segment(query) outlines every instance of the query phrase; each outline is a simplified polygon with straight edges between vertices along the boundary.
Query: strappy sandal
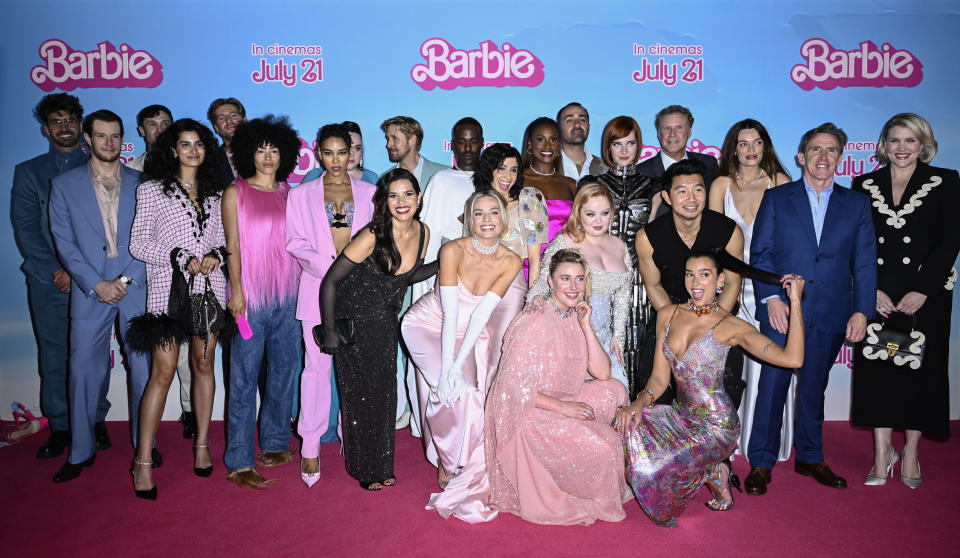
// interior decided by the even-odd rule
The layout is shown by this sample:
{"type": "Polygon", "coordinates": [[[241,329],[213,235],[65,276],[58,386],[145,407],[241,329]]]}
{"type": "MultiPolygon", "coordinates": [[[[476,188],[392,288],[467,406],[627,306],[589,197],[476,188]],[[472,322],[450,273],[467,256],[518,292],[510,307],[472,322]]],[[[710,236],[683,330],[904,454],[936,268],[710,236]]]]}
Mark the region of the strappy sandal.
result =
{"type": "Polygon", "coordinates": [[[360,481],[360,486],[364,489],[371,492],[376,492],[381,490],[384,484],[380,482],[375,482],[367,484],[360,481]]]}
{"type": "Polygon", "coordinates": [[[734,507],[734,500],[731,488],[730,475],[731,477],[731,468],[725,463],[721,463],[716,466],[716,478],[711,477],[709,480],[713,482],[713,486],[707,485],[713,496],[713,499],[705,503],[705,506],[711,510],[719,512],[728,511],[734,507]],[[729,500],[724,500],[722,497],[725,493],[729,495],[729,500]],[[723,473],[724,469],[726,470],[726,479],[725,481],[723,473]]]}
{"type": "Polygon", "coordinates": [[[395,477],[391,477],[389,478],[384,480],[381,484],[385,487],[390,487],[395,486],[397,482],[395,477]]]}

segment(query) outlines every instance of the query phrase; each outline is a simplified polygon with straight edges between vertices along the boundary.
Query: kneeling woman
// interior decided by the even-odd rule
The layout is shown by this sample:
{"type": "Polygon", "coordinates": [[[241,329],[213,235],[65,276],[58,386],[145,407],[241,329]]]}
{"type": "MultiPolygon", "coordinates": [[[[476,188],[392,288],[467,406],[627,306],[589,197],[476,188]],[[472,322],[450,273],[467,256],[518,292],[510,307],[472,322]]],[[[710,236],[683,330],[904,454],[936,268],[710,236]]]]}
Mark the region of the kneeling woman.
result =
{"type": "Polygon", "coordinates": [[[726,511],[733,507],[729,466],[722,462],[734,452],[740,432],[737,410],[723,388],[724,366],[727,352],[731,346],[739,346],[773,364],[787,368],[799,368],[803,362],[804,330],[800,300],[804,281],[797,275],[787,275],[782,278],[751,268],[721,249],[711,252],[693,252],[686,261],[685,286],[691,298],[688,302],[658,313],[657,346],[651,378],[632,404],[618,411],[615,425],[623,436],[628,455],[628,476],[635,495],[645,513],[660,526],[675,527],[680,515],[705,482],[715,497],[705,505],[715,511],[726,511]],[[776,344],[748,323],[726,312],[716,301],[725,279],[724,264],[733,272],[752,279],[783,284],[791,303],[789,331],[785,348],[776,344]],[[677,396],[672,405],[653,405],[669,384],[671,371],[677,382],[677,396]]]}
{"type": "Polygon", "coordinates": [[[589,269],[585,258],[574,250],[559,250],[550,261],[548,284],[551,290],[541,309],[532,308],[521,313],[508,328],[501,364],[487,401],[485,434],[487,465],[490,487],[489,506],[496,510],[510,512],[537,524],[590,524],[597,520],[617,522],[626,517],[621,504],[625,488],[622,447],[616,431],[610,425],[618,406],[626,404],[626,393],[621,383],[611,379],[611,362],[596,336],[591,321],[591,308],[583,299],[589,296],[589,269]]]}
{"type": "Polygon", "coordinates": [[[439,253],[440,268],[437,287],[416,302],[404,317],[402,328],[404,340],[418,371],[417,385],[423,420],[422,431],[428,459],[438,466],[438,482],[445,492],[431,496],[429,506],[446,518],[452,513],[467,521],[488,519],[487,515],[471,507],[461,508],[458,504],[476,479],[482,477],[485,469],[483,442],[483,417],[490,348],[493,343],[487,322],[521,269],[521,258],[497,242],[504,228],[505,203],[502,197],[491,189],[472,194],[465,204],[465,237],[445,243],[439,253]]]}
{"type": "Polygon", "coordinates": [[[382,175],[373,196],[374,212],[370,225],[359,232],[329,268],[321,285],[321,305],[324,351],[334,355],[341,400],[343,448],[347,472],[367,490],[376,491],[396,483],[393,471],[395,439],[394,427],[397,401],[396,380],[396,360],[399,330],[397,320],[404,292],[410,284],[425,280],[436,273],[437,263],[422,265],[430,231],[419,219],[420,188],[414,175],[405,169],[395,168],[382,175]],[[351,331],[356,339],[349,339],[351,331]]]}

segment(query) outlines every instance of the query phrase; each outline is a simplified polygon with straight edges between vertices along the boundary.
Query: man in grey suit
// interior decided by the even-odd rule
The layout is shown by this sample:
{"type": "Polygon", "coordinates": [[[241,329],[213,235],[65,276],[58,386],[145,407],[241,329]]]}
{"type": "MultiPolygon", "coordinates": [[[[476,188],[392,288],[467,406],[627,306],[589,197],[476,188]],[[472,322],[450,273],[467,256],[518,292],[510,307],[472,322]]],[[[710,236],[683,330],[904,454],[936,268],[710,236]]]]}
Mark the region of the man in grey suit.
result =
{"type": "Polygon", "coordinates": [[[557,116],[561,139],[561,150],[563,175],[578,181],[586,175],[598,176],[607,170],[607,166],[603,162],[601,157],[591,154],[586,147],[586,143],[590,130],[589,115],[585,107],[578,102],[570,102],[559,110],[557,116]]]}
{"type": "Polygon", "coordinates": [[[110,335],[119,317],[119,336],[125,343],[125,359],[129,368],[131,420],[135,447],[137,436],[140,400],[149,377],[149,356],[133,351],[126,338],[130,319],[146,309],[146,271],[144,262],[134,259],[129,250],[130,235],[136,207],[136,191],[140,181],[140,173],[120,164],[119,156],[123,140],[123,125],[119,116],[109,110],[99,110],[87,116],[83,125],[84,137],[92,152],[89,163],[57,176],[52,180],[50,196],[50,228],[60,260],[73,279],[70,307],[70,351],[68,384],[72,438],[67,463],[54,475],[53,482],[66,482],[79,476],[83,468],[93,465],[97,449],[93,438],[99,390],[105,379],[110,348],[110,335]]]}
{"type": "MultiPolygon", "coordinates": [[[[81,147],[80,131],[83,109],[77,97],[64,93],[44,95],[33,112],[50,144],[48,152],[18,164],[15,169],[11,194],[11,217],[15,241],[24,260],[21,269],[27,277],[28,301],[39,351],[39,362],[41,409],[50,422],[52,435],[35,453],[38,460],[59,457],[70,443],[67,389],[68,331],[68,311],[71,276],[58,259],[50,232],[48,213],[51,179],[61,173],[85,164],[89,157],[81,147]]],[[[101,385],[97,414],[97,442],[99,449],[107,449],[111,444],[103,421],[109,409],[109,403],[106,398],[108,383],[101,385]]]]}

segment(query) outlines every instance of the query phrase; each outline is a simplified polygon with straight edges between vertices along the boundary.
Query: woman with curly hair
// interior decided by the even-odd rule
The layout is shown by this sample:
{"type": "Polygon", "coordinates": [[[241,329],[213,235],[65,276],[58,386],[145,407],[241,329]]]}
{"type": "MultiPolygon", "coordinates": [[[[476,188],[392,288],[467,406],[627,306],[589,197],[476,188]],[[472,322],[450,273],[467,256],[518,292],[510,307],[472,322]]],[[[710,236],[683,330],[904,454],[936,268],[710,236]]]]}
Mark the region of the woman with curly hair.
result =
{"type": "Polygon", "coordinates": [[[343,450],[347,471],[365,490],[376,491],[396,483],[393,469],[395,438],[394,432],[397,392],[393,387],[396,381],[396,359],[399,329],[397,319],[404,293],[410,284],[424,280],[435,274],[438,268],[437,262],[422,265],[429,231],[419,219],[420,187],[414,175],[403,168],[394,168],[382,175],[373,198],[374,212],[370,225],[359,232],[327,270],[321,286],[322,337],[323,351],[334,355],[341,400],[343,450]]]}
{"type": "Polygon", "coordinates": [[[192,119],[180,119],[163,132],[146,158],[144,175],[148,180],[138,187],[136,213],[132,227],[130,249],[131,255],[147,263],[147,312],[131,321],[131,342],[139,351],[152,351],[152,371],[140,408],[139,445],[133,468],[135,493],[139,498],[156,499],[158,490],[153,482],[151,453],[168,391],[177,366],[181,342],[190,338],[190,357],[193,376],[191,397],[197,421],[197,434],[194,441],[194,473],[207,478],[213,471],[208,434],[215,390],[214,363],[216,342],[228,320],[205,324],[194,324],[191,311],[191,294],[212,295],[222,309],[226,303],[226,279],[221,268],[227,254],[221,218],[221,196],[223,189],[222,161],[216,140],[208,128],[192,119]]]}
{"type": "Polygon", "coordinates": [[[489,363],[486,389],[493,380],[500,358],[503,337],[509,325],[523,307],[528,284],[533,284],[540,270],[541,248],[547,241],[548,217],[546,203],[543,193],[536,188],[524,186],[524,175],[520,167],[522,157],[514,147],[505,143],[496,143],[485,149],[481,155],[472,179],[476,192],[493,189],[507,201],[503,230],[499,242],[520,257],[525,269],[518,273],[491,316],[489,326],[491,335],[489,363]],[[526,268],[530,276],[525,279],[526,268]]]}
{"type": "Polygon", "coordinates": [[[269,483],[255,468],[276,466],[291,461],[289,418],[293,388],[299,372],[302,339],[295,313],[300,265],[286,250],[286,209],[289,187],[285,180],[296,166],[299,147],[298,136],[286,118],[268,116],[239,124],[231,143],[238,179],[223,192],[222,211],[231,293],[227,306],[236,321],[249,324],[249,331],[241,331],[242,337],[233,340],[230,353],[230,394],[227,418],[227,445],[224,461],[229,472],[227,478],[238,485],[258,488],[269,483]],[[255,459],[254,437],[257,421],[257,381],[266,360],[265,388],[261,405],[259,443],[263,453],[255,459]]]}

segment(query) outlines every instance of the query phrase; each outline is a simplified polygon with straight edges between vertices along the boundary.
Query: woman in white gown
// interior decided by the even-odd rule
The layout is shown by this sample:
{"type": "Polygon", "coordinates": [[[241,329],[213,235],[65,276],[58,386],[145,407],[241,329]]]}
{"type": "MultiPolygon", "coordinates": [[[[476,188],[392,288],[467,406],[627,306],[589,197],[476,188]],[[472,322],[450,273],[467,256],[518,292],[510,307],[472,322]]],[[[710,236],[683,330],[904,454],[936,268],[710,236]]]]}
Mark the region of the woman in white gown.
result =
{"type": "MultiPolygon", "coordinates": [[[[718,175],[711,185],[709,204],[710,209],[724,214],[734,220],[743,232],[744,238],[743,262],[748,263],[754,220],[765,191],[770,188],[791,181],[775,152],[767,130],[760,122],[748,118],[734,124],[727,133],[722,146],[718,175]]],[[[741,426],[740,444],[735,452],[745,456],[748,450],[761,364],[747,353],[744,359],[744,379],[746,385],[739,411],[741,426]]],[[[796,379],[795,375],[789,388],[785,407],[778,461],[785,461],[790,457],[793,435],[793,420],[796,379]]],[[[759,328],[755,315],[756,303],[752,281],[744,278],[740,292],[738,317],[759,328]]]]}

